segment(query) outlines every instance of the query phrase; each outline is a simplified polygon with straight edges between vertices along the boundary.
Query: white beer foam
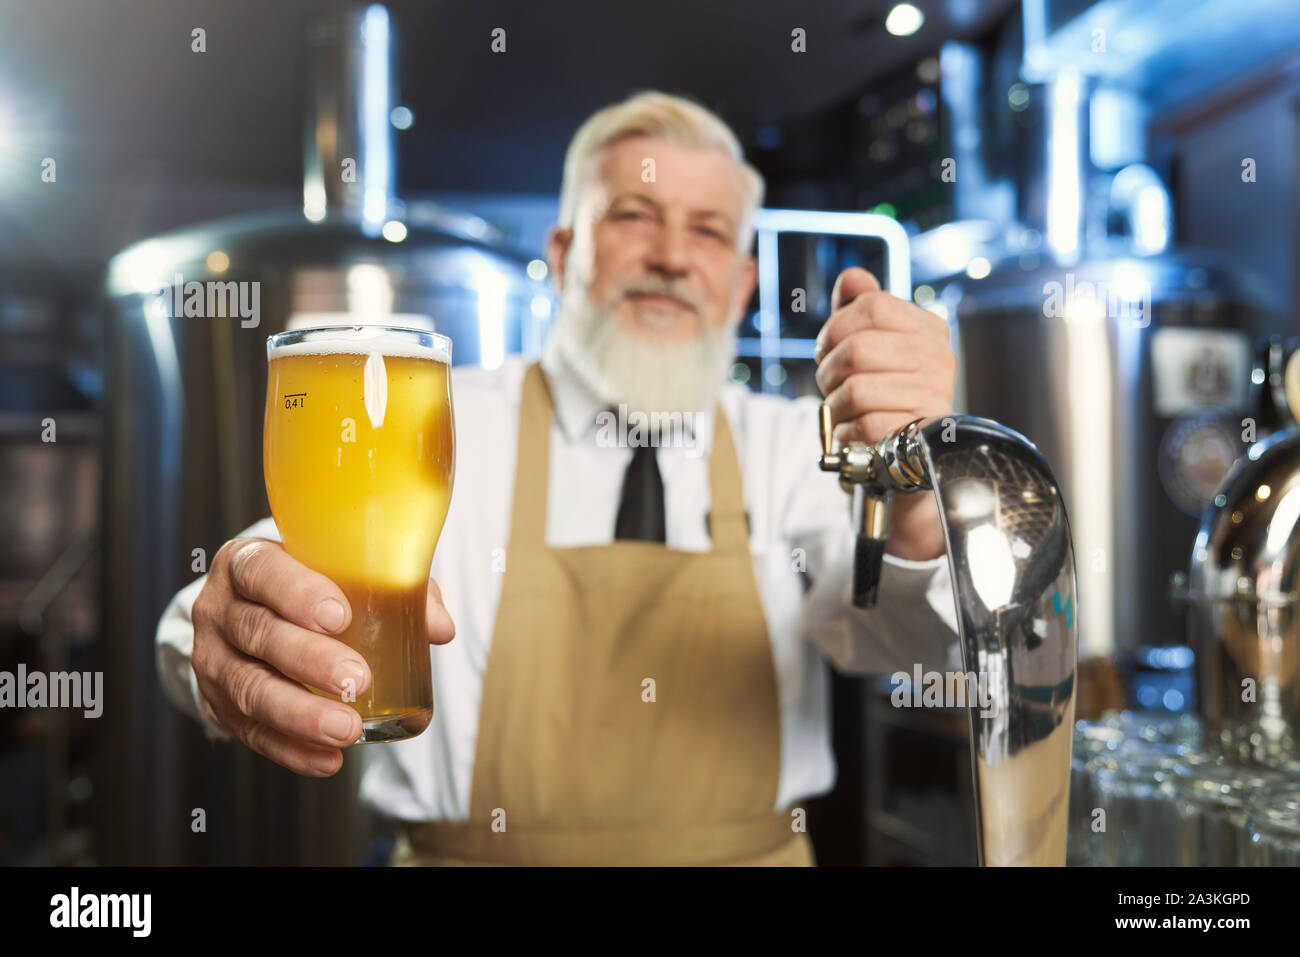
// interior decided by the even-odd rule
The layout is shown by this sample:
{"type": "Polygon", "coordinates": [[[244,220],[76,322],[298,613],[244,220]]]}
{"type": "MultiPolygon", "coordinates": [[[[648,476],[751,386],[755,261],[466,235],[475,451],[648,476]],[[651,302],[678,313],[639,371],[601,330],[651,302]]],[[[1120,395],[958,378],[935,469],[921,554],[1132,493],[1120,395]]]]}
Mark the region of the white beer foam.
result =
{"type": "Polygon", "coordinates": [[[364,368],[363,379],[364,404],[373,429],[378,429],[382,426],[385,416],[388,392],[386,368],[383,355],[378,352],[370,352],[364,368]]]}
{"type": "Polygon", "coordinates": [[[269,347],[268,359],[300,355],[323,355],[354,354],[427,359],[451,364],[451,341],[434,333],[433,344],[426,346],[412,341],[408,336],[377,327],[331,327],[328,337],[269,347]]]}

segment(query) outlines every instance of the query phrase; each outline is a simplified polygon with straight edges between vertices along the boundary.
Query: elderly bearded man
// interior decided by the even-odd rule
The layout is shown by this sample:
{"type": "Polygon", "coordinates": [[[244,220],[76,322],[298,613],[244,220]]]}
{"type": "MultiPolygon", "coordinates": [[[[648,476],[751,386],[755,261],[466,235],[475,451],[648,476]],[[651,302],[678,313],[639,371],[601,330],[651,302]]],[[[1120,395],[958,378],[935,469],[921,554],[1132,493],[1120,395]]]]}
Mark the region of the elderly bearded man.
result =
{"type": "MultiPolygon", "coordinates": [[[[844,492],[816,463],[817,399],[762,396],[727,380],[740,320],[757,278],[750,245],[764,184],[721,119],[688,100],[649,91],[596,112],[577,132],[566,155],[558,224],[548,238],[548,260],[561,293],[557,318],[539,364],[512,357],[497,369],[454,368],[457,455],[453,499],[430,576],[428,612],[436,707],[428,734],[365,751],[361,798],[402,824],[394,863],[609,864],[812,864],[798,801],[831,789],[836,770],[829,742],[827,661],[849,674],[957,666],[956,624],[937,511],[930,496],[906,496],[895,504],[877,608],[855,609],[850,600],[853,542],[844,492]],[[609,411],[670,414],[681,441],[610,442],[609,411]]],[[[368,665],[337,639],[352,614],[339,588],[285,554],[269,517],[222,546],[207,575],[176,594],[158,627],[160,673],[172,699],[216,737],[231,738],[302,775],[333,775],[362,730],[357,711],[304,689],[368,688],[368,665]]],[[[838,437],[872,441],[912,419],[951,412],[956,364],[943,320],[884,291],[865,269],[839,275],[816,348],[817,382],[830,405],[838,437]]]]}

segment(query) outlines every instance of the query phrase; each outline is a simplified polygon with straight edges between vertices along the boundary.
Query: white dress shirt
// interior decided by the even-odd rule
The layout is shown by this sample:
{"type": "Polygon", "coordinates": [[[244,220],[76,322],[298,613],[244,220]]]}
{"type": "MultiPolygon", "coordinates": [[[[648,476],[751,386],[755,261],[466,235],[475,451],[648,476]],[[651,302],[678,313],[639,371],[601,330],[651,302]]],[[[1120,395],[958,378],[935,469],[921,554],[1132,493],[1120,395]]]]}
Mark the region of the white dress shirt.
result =
{"type": "MultiPolygon", "coordinates": [[[[854,609],[850,600],[853,545],[849,500],[833,475],[818,468],[818,399],[760,395],[731,382],[719,392],[739,458],[756,580],[773,649],[781,719],[781,763],[776,810],[832,789],[836,770],[830,744],[828,660],[841,671],[854,674],[962,668],[947,558],[917,563],[886,555],[876,609],[854,609]]],[[[451,371],[456,436],[455,475],[450,508],[431,568],[457,629],[454,641],[431,648],[435,707],[431,726],[417,738],[344,751],[363,760],[361,798],[385,815],[408,820],[467,819],[483,680],[504,573],[514,484],[519,402],[526,359],[512,355],[497,369],[457,366],[451,371]]],[[[566,367],[551,339],[541,358],[557,409],[551,432],[547,542],[552,548],[610,543],[631,447],[611,447],[597,440],[600,403],[566,367]]],[[[656,449],[664,486],[667,547],[707,551],[708,463],[714,417],[711,410],[696,417],[691,440],[656,449]]],[[[160,675],[171,701],[202,723],[210,738],[229,738],[199,694],[189,658],[194,635],[189,612],[204,581],[202,577],[179,591],[163,613],[157,633],[160,675]]],[[[265,518],[239,534],[281,540],[272,518],[265,518]]]]}

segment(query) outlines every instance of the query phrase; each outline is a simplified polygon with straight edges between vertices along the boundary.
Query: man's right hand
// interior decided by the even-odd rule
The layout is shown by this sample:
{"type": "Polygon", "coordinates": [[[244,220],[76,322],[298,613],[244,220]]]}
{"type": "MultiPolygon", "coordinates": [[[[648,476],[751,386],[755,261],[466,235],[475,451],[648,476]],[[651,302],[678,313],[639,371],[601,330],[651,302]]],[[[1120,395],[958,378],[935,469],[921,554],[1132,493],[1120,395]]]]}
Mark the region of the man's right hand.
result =
{"type": "MultiPolygon", "coordinates": [[[[298,774],[320,777],[333,775],[342,767],[342,749],[355,743],[362,734],[362,720],[355,709],[311,692],[299,682],[342,697],[346,691],[358,698],[371,686],[371,671],[359,653],[331,636],[344,632],[351,618],[350,606],[338,586],[288,555],[280,542],[258,538],[235,538],[223,545],[214,558],[207,579],[191,609],[194,637],[191,661],[200,691],[223,726],[248,747],[298,774]]],[[[450,641],[455,629],[431,577],[427,620],[431,643],[450,641]]]]}

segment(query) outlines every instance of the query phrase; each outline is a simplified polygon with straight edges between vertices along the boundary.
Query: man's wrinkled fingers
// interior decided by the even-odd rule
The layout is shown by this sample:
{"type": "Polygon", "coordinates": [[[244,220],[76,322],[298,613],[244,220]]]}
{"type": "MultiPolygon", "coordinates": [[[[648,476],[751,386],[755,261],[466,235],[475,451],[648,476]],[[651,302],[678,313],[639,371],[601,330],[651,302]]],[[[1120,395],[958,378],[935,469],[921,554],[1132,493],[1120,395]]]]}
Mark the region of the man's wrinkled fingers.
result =
{"type": "Polygon", "coordinates": [[[319,748],[292,737],[252,718],[240,715],[235,718],[232,731],[239,740],[252,750],[274,762],[300,775],[312,777],[330,777],[342,768],[342,752],[337,748],[319,748]]]}
{"type": "Polygon", "coordinates": [[[850,301],[858,295],[865,291],[879,290],[881,287],[874,274],[862,267],[849,267],[841,272],[837,278],[832,290],[831,302],[833,311],[840,308],[845,302],[850,301]]]}
{"type": "Polygon", "coordinates": [[[243,655],[228,646],[223,651],[215,650],[216,663],[218,692],[209,699],[229,703],[236,713],[231,718],[251,718],[293,738],[325,748],[346,747],[356,743],[362,732],[362,721],[356,711],[341,701],[334,702],[285,677],[263,662],[243,655]]]}
{"type": "Polygon", "coordinates": [[[864,329],[838,343],[822,357],[814,373],[814,378],[823,395],[828,395],[851,374],[863,372],[913,371],[919,363],[915,355],[915,339],[906,334],[890,330],[864,329]]]}
{"type": "Polygon", "coordinates": [[[228,563],[232,587],[243,598],[270,608],[282,617],[302,627],[326,634],[339,634],[351,621],[351,611],[344,593],[328,578],[308,568],[288,554],[280,543],[267,539],[235,539],[223,546],[220,552],[228,563]]]}
{"type": "Polygon", "coordinates": [[[274,610],[257,603],[236,599],[227,606],[222,635],[238,651],[252,658],[263,660],[287,677],[339,695],[347,694],[360,695],[370,688],[372,677],[369,667],[360,654],[341,641],[301,627],[279,616],[274,610]]]}

